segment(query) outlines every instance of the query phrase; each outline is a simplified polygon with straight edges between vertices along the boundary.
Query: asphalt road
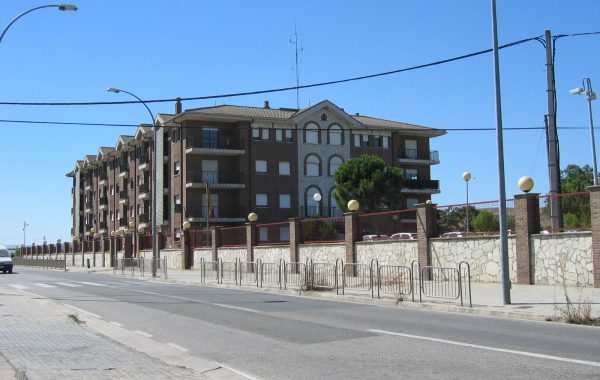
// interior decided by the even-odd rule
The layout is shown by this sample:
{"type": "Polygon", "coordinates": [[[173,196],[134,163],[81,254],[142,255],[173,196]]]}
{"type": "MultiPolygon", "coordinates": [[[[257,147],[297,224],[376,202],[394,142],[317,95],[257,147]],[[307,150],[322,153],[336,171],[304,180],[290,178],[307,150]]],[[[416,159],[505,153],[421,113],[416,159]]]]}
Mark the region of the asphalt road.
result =
{"type": "Polygon", "coordinates": [[[112,277],[73,272],[44,271],[17,267],[14,274],[0,276],[0,285],[24,290],[96,314],[104,319],[151,338],[159,344],[173,344],[193,355],[212,359],[256,378],[277,379],[422,378],[600,378],[600,328],[553,323],[524,321],[393,307],[386,307],[267,294],[237,290],[182,285],[120,277],[112,277]]]}

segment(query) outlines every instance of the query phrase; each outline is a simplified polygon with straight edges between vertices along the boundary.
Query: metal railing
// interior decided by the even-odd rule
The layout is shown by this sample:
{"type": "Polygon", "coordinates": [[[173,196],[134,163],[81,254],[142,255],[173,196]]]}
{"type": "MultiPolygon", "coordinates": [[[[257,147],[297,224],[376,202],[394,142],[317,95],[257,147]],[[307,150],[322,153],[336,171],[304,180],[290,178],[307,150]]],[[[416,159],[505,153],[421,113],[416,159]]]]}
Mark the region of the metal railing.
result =
{"type": "Polygon", "coordinates": [[[52,259],[30,258],[14,257],[12,260],[14,266],[37,267],[51,269],[58,269],[66,271],[67,269],[66,263],[66,259],[58,259],[60,258],[52,259]]]}
{"type": "MultiPolygon", "coordinates": [[[[132,277],[138,276],[143,277],[147,275],[152,276],[153,270],[153,258],[121,258],[113,257],[113,274],[120,272],[122,276],[128,274],[132,277]]],[[[167,258],[156,259],[156,273],[157,277],[161,277],[168,278],[167,267],[167,258]]]]}

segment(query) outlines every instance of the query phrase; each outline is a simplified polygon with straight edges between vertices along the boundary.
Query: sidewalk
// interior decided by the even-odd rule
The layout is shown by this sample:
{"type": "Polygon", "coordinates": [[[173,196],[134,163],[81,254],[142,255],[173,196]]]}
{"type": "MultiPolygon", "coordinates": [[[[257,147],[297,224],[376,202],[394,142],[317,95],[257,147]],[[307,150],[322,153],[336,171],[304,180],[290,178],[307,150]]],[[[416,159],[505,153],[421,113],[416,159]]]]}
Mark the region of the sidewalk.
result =
{"type": "Polygon", "coordinates": [[[192,356],[156,342],[110,323],[51,301],[36,296],[27,292],[14,290],[3,286],[2,291],[0,342],[0,379],[59,379],[63,380],[98,379],[238,379],[242,377],[222,367],[217,363],[192,356]]]}
{"type": "MultiPolygon", "coordinates": [[[[535,285],[521,285],[513,284],[511,291],[511,305],[503,305],[502,285],[498,283],[483,283],[473,282],[471,286],[473,307],[468,307],[468,299],[465,298],[465,306],[461,308],[459,300],[444,300],[432,298],[424,298],[422,303],[418,302],[418,292],[415,296],[415,302],[408,300],[400,303],[401,307],[416,308],[513,318],[533,320],[558,320],[562,315],[560,311],[566,309],[566,297],[562,286],[535,285]]],[[[216,284],[214,280],[206,283],[201,283],[199,271],[185,270],[169,270],[167,281],[184,284],[234,288],[242,290],[289,295],[299,295],[298,290],[281,290],[275,287],[237,286],[230,284],[216,284]]],[[[370,293],[351,291],[346,290],[346,295],[337,295],[335,291],[327,292],[302,292],[302,296],[353,302],[377,304],[392,306],[396,306],[396,299],[387,295],[381,299],[371,298],[370,293]]],[[[586,288],[567,287],[567,291],[571,301],[576,307],[583,303],[590,304],[593,317],[600,318],[600,288],[584,287],[586,288]]],[[[92,268],[91,274],[113,275],[113,268],[92,268]]],[[[134,277],[141,279],[157,281],[166,281],[162,279],[152,279],[147,273],[145,277],[134,277]]],[[[87,272],[86,268],[75,267],[68,270],[82,271],[87,272]]],[[[120,271],[116,271],[116,276],[123,276],[120,271]]],[[[125,276],[131,276],[126,272],[125,276]]]]}

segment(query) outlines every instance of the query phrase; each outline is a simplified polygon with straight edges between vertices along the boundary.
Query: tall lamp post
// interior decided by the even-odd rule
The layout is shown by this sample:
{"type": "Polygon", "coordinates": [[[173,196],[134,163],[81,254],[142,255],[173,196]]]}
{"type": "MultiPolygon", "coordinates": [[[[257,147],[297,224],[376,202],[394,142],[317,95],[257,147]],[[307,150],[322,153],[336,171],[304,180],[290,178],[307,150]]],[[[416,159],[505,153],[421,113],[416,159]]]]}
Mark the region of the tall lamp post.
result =
{"type": "Polygon", "coordinates": [[[158,131],[158,127],[155,121],[154,115],[146,103],[136,95],[128,91],[116,88],[108,88],[107,92],[118,93],[123,92],[135,98],[144,105],[151,117],[153,129],[154,139],[153,147],[154,151],[153,160],[153,177],[152,200],[152,259],[153,257],[152,266],[152,276],[156,278],[157,268],[158,249],[157,219],[156,221],[157,213],[157,183],[158,185],[157,164],[158,153],[157,149],[158,131]]]}
{"type": "Polygon", "coordinates": [[[593,173],[594,185],[598,185],[598,174],[596,158],[595,139],[593,121],[592,107],[591,102],[596,99],[596,94],[593,92],[590,78],[583,78],[583,87],[570,90],[570,94],[581,95],[585,94],[588,102],[589,121],[590,127],[591,143],[592,149],[593,169],[593,173]]]}
{"type": "Polygon", "coordinates": [[[313,195],[313,199],[316,203],[316,209],[317,207],[316,213],[319,218],[320,216],[320,210],[319,205],[322,198],[321,194],[317,192],[313,195]]]}
{"type": "Polygon", "coordinates": [[[465,181],[466,185],[466,228],[467,236],[469,233],[469,182],[472,178],[472,177],[471,173],[467,171],[468,172],[464,172],[462,176],[465,181]]]}
{"type": "Polygon", "coordinates": [[[0,36],[0,44],[9,28],[19,19],[27,14],[40,9],[49,8],[56,8],[61,11],[75,11],[78,9],[75,5],[69,4],[58,4],[54,5],[45,5],[32,8],[20,14],[13,19],[5,28],[0,36]]]}

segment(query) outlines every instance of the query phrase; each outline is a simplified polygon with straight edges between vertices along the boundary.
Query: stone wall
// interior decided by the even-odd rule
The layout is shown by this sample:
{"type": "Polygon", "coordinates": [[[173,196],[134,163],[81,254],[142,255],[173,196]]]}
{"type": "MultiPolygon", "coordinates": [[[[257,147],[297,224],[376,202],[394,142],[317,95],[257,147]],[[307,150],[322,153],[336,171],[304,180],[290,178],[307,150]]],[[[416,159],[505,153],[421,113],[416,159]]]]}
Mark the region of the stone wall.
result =
{"type": "Polygon", "coordinates": [[[376,241],[360,242],[356,243],[356,259],[357,263],[369,264],[374,257],[379,261],[379,264],[390,264],[410,266],[412,261],[417,259],[417,240],[405,240],[403,241],[376,241]]]}
{"type": "MultiPolygon", "coordinates": [[[[499,247],[500,243],[499,236],[493,237],[444,238],[430,239],[431,265],[438,266],[456,268],[461,261],[465,261],[469,263],[471,268],[472,282],[501,282],[500,251],[499,247]]],[[[516,262],[515,258],[516,240],[512,235],[508,240],[509,270],[511,282],[516,280],[516,262]]]]}
{"type": "Polygon", "coordinates": [[[532,255],[533,269],[533,277],[536,284],[560,285],[564,284],[568,286],[593,286],[592,237],[591,232],[578,232],[576,233],[566,233],[543,235],[533,235],[532,239],[533,251],[532,255]]]}
{"type": "Polygon", "coordinates": [[[290,262],[290,253],[289,246],[285,245],[286,246],[271,246],[253,247],[254,256],[255,260],[259,259],[264,263],[279,263],[281,259],[285,260],[286,262],[290,262]]]}
{"type": "Polygon", "coordinates": [[[210,249],[201,249],[195,248],[193,254],[193,270],[200,270],[201,268],[201,259],[205,259],[203,260],[207,262],[212,260],[212,250],[210,249]]]}
{"type": "Polygon", "coordinates": [[[226,262],[233,262],[237,259],[243,262],[245,262],[247,258],[247,248],[218,248],[218,257],[221,261],[226,262]]]}
{"type": "MultiPolygon", "coordinates": [[[[162,249],[159,254],[161,260],[166,258],[167,262],[167,270],[177,270],[182,269],[182,253],[180,249],[174,250],[170,250],[162,249]]],[[[152,254],[150,252],[150,256],[146,255],[145,257],[152,258],[152,254]]]]}
{"type": "Polygon", "coordinates": [[[335,263],[338,258],[345,261],[346,256],[345,245],[344,243],[334,243],[328,244],[325,243],[321,244],[307,244],[299,246],[299,261],[303,263],[308,259],[312,259],[314,263],[335,263]]]}

